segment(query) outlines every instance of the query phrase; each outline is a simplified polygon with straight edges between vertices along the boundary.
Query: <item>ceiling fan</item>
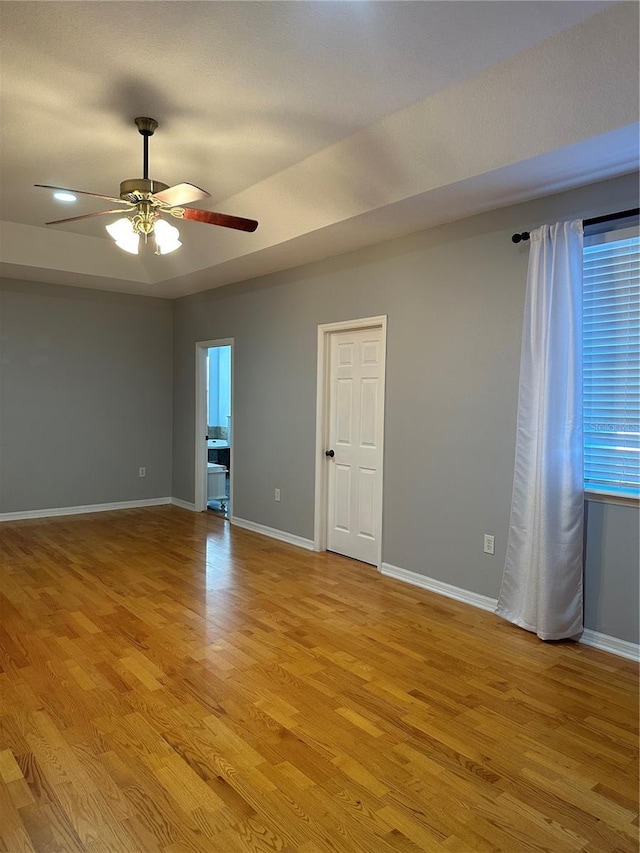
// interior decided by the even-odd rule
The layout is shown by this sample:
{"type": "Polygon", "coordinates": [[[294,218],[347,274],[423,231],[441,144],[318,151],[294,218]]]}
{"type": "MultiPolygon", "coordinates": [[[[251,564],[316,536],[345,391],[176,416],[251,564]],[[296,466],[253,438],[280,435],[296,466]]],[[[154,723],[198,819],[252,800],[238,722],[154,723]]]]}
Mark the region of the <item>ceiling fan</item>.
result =
{"type": "Polygon", "coordinates": [[[234,216],[191,208],[186,205],[208,197],[209,193],[189,183],[180,183],[170,187],[159,181],[150,180],[148,176],[149,140],[158,126],[158,121],[148,117],[139,117],[134,120],[139,132],[143,137],[143,177],[121,181],[119,198],[89,192],[38,184],[34,186],[67,193],[89,196],[118,204],[124,207],[55,220],[45,224],[58,224],[121,213],[124,217],[105,227],[119,247],[133,254],[138,254],[140,236],[146,243],[149,236],[153,234],[156,244],[156,254],[167,254],[181,246],[178,229],[170,225],[162,215],[169,215],[179,219],[195,221],[250,232],[256,231],[258,221],[234,216]]]}

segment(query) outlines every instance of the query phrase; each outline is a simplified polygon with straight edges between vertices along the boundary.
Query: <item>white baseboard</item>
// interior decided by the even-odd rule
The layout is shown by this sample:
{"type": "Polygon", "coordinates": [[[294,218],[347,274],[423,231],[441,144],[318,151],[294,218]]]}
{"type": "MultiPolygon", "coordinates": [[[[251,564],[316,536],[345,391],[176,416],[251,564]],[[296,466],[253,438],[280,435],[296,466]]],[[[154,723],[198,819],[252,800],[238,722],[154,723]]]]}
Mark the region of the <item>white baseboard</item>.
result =
{"type": "Polygon", "coordinates": [[[74,506],[22,511],[18,512],[0,513],[0,522],[4,522],[29,519],[33,519],[89,513],[103,512],[116,510],[147,507],[171,504],[171,498],[167,497],[129,501],[114,502],[90,505],[74,506]]]}
{"type": "MultiPolygon", "coordinates": [[[[493,613],[497,605],[497,599],[490,598],[428,577],[415,572],[400,568],[383,562],[381,569],[382,574],[408,583],[493,613]]],[[[625,658],[636,661],[640,661],[640,645],[588,629],[584,629],[580,642],[603,651],[625,658]]]]}
{"type": "Polygon", "coordinates": [[[197,512],[196,511],[195,503],[186,501],[176,497],[172,497],[170,500],[170,504],[193,512],[197,512]]]}
{"type": "Polygon", "coordinates": [[[589,629],[584,629],[580,642],[584,644],[637,662],[640,661],[640,645],[589,629]]]}
{"type": "Polygon", "coordinates": [[[292,545],[313,551],[315,549],[313,541],[293,534],[240,518],[234,516],[230,518],[231,523],[237,526],[292,545]]]}
{"type": "Polygon", "coordinates": [[[456,600],[466,603],[484,610],[493,612],[497,605],[497,599],[490,598],[428,577],[387,563],[382,563],[381,572],[383,574],[456,600]]]}

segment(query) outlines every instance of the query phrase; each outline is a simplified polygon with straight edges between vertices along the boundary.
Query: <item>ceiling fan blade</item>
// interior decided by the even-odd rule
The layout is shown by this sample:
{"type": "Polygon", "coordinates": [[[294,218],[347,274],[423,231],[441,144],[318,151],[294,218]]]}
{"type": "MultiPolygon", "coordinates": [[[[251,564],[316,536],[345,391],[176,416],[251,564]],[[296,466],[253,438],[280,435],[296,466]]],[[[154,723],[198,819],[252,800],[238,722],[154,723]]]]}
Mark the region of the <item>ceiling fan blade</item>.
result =
{"type": "Polygon", "coordinates": [[[193,220],[209,224],[221,226],[249,232],[255,231],[258,226],[257,221],[229,215],[220,213],[200,210],[189,208],[185,208],[182,218],[186,220],[193,220]]]}
{"type": "Polygon", "coordinates": [[[89,196],[96,198],[129,205],[130,201],[124,199],[83,191],[54,186],[36,184],[34,186],[48,189],[58,191],[89,196]]]}
{"type": "Polygon", "coordinates": [[[181,206],[207,198],[211,194],[194,185],[189,183],[180,183],[154,194],[151,198],[172,206],[181,206]]]}
{"type": "Polygon", "coordinates": [[[47,222],[46,221],[45,225],[66,223],[80,220],[112,214],[125,214],[135,210],[135,207],[130,207],[129,210],[125,210],[119,209],[96,212],[47,222]]]}

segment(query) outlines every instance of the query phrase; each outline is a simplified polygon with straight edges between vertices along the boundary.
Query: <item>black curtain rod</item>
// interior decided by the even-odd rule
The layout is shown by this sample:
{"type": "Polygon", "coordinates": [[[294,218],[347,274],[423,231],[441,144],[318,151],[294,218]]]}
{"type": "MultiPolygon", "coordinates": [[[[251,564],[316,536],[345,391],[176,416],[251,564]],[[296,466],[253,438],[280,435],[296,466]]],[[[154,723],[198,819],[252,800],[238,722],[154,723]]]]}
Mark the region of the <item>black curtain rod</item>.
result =
{"type": "MultiPolygon", "coordinates": [[[[638,216],[640,213],[640,208],[636,208],[628,210],[587,219],[582,221],[584,227],[608,222],[633,216],[638,216]]],[[[530,239],[530,232],[527,231],[519,233],[512,234],[512,242],[517,244],[522,241],[526,241],[530,239]]]]}

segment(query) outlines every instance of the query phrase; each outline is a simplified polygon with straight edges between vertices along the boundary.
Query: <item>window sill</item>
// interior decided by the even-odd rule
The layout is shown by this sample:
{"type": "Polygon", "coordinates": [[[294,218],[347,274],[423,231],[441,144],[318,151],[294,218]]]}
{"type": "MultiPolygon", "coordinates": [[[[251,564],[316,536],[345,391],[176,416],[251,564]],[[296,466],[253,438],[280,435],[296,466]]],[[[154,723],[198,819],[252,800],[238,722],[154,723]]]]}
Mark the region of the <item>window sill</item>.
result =
{"type": "Polygon", "coordinates": [[[640,508],[640,499],[638,498],[619,495],[585,491],[584,494],[584,499],[587,501],[624,506],[636,508],[640,508]]]}

